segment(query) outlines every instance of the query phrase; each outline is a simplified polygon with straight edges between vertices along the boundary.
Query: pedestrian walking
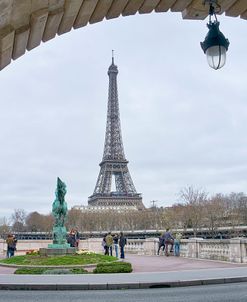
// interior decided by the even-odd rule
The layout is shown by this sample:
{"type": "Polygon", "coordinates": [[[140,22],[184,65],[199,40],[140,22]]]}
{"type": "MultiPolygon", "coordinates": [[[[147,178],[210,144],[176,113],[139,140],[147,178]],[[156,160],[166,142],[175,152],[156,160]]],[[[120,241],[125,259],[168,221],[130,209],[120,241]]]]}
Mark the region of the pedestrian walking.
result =
{"type": "Polygon", "coordinates": [[[113,238],[114,248],[116,257],[118,258],[119,254],[118,256],[118,244],[119,238],[117,234],[115,234],[113,238]]]}
{"type": "Polygon", "coordinates": [[[119,244],[120,248],[120,258],[123,259],[125,258],[125,255],[124,250],[125,246],[127,243],[127,241],[124,235],[123,236],[123,232],[120,232],[119,244]]]}

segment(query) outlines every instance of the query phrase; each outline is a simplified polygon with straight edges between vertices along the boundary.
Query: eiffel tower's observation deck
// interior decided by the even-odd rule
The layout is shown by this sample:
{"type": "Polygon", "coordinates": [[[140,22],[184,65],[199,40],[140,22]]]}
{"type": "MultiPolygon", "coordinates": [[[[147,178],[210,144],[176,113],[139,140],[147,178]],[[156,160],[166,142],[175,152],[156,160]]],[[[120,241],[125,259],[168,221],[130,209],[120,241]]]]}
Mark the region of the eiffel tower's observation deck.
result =
{"type": "Polygon", "coordinates": [[[128,162],[125,157],[123,144],[122,140],[120,120],[119,104],[118,100],[117,81],[118,68],[114,63],[114,57],[112,57],[112,63],[108,69],[109,83],[108,103],[107,120],[105,139],[103,158],[100,164],[100,170],[96,185],[93,193],[89,198],[87,203],[91,206],[127,207],[129,206],[133,208],[134,205],[138,209],[143,209],[145,208],[142,202],[142,196],[136,190],[127,166],[128,162]]]}

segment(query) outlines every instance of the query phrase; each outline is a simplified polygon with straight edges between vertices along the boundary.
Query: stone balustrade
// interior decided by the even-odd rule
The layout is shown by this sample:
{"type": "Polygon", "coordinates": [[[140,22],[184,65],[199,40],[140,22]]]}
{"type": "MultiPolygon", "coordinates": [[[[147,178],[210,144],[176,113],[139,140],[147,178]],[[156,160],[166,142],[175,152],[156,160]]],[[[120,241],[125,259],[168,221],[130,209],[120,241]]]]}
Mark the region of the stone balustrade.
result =
{"type": "MultiPolygon", "coordinates": [[[[197,238],[185,239],[181,240],[180,254],[182,257],[204,259],[218,260],[239,263],[247,263],[247,239],[240,238],[217,240],[204,240],[197,238]]],[[[158,246],[158,239],[154,238],[149,238],[147,239],[128,239],[125,249],[126,253],[130,253],[142,255],[153,255],[157,254],[158,246]]],[[[47,247],[51,240],[18,240],[16,255],[24,254],[30,250],[37,250],[41,248],[47,247]]],[[[90,238],[85,240],[81,240],[79,244],[79,249],[85,249],[99,253],[103,253],[102,240],[101,238],[90,238]]],[[[0,238],[0,255],[3,257],[6,253],[6,244],[4,240],[0,238]]]]}
{"type": "Polygon", "coordinates": [[[205,259],[226,261],[230,262],[239,263],[247,263],[247,239],[239,238],[230,239],[224,240],[212,240],[214,239],[207,240],[203,240],[194,238],[194,239],[182,240],[181,245],[181,256],[185,257],[194,258],[205,259]]]}

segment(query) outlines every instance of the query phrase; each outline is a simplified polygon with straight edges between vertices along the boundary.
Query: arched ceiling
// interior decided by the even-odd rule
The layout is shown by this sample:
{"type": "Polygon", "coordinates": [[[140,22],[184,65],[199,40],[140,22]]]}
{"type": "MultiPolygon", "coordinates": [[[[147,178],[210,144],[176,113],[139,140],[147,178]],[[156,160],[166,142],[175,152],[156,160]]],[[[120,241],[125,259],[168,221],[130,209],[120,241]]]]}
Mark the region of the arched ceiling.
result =
{"type": "MultiPolygon", "coordinates": [[[[141,14],[145,14],[153,12],[165,12],[169,11],[176,12],[181,12],[183,19],[205,19],[208,14],[208,7],[203,4],[204,0],[0,0],[0,71],[14,60],[25,54],[26,50],[30,50],[49,40],[54,38],[57,34],[60,35],[70,31],[73,27],[75,29],[107,19],[117,18],[122,15],[123,16],[133,15],[137,13],[141,14]]],[[[247,20],[247,0],[217,0],[221,7],[221,12],[227,16],[240,17],[247,20]]]]}

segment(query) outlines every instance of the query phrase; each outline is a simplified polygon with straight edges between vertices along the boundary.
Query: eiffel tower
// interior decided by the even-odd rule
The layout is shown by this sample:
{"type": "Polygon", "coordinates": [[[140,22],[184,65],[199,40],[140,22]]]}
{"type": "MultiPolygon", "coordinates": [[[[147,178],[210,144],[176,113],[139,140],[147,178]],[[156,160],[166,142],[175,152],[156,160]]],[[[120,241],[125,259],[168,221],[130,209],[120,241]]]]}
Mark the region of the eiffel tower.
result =
{"type": "Polygon", "coordinates": [[[134,207],[140,210],[145,208],[142,202],[142,197],[140,193],[137,193],[127,166],[128,162],[125,157],[121,133],[120,118],[118,97],[117,84],[117,79],[118,69],[114,62],[114,57],[112,54],[112,63],[108,70],[109,81],[108,102],[107,121],[104,147],[103,158],[100,164],[100,170],[95,188],[93,194],[88,199],[89,206],[112,207],[134,207]],[[112,191],[114,184],[116,189],[112,191]],[[115,183],[113,183],[114,179],[115,183]]]}

